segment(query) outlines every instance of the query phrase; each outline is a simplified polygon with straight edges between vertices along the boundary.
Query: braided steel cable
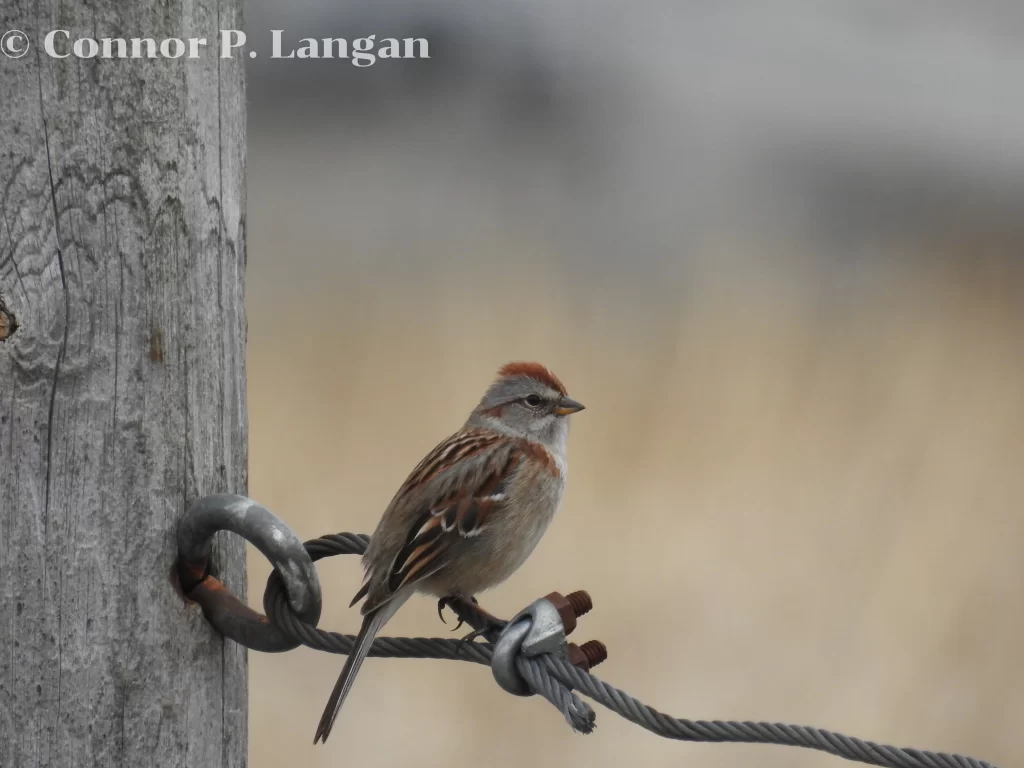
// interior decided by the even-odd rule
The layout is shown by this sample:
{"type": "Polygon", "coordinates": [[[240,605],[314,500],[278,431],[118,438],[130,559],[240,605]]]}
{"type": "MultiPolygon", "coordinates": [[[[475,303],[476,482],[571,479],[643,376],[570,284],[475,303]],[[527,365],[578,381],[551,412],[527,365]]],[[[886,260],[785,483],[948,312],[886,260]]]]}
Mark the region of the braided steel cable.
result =
{"type": "MultiPolygon", "coordinates": [[[[232,639],[248,647],[269,652],[285,651],[299,644],[328,653],[349,654],[355,637],[316,628],[322,601],[313,562],[329,556],[364,553],[369,536],[341,532],[302,543],[283,522],[272,513],[246,497],[224,494],[202,498],[188,510],[178,530],[178,576],[184,593],[199,603],[211,624],[232,639]],[[208,572],[208,542],[216,530],[232,530],[252,542],[278,566],[268,580],[264,598],[265,618],[246,606],[208,572]]],[[[697,742],[774,744],[819,750],[853,761],[892,768],[995,768],[990,763],[967,756],[883,745],[819,728],[768,722],[688,720],[667,715],[571,663],[565,653],[543,653],[532,657],[515,649],[514,668],[530,690],[554,704],[574,730],[585,734],[594,730],[596,714],[576,693],[582,694],[641,727],[666,738],[697,742]]],[[[491,665],[498,632],[491,626],[483,634],[491,643],[439,638],[377,637],[368,654],[376,657],[445,659],[491,665]]],[[[476,627],[473,616],[452,604],[460,619],[476,627]]]]}
{"type": "MultiPolygon", "coordinates": [[[[661,712],[614,686],[554,655],[545,654],[536,658],[518,657],[516,667],[532,689],[554,705],[577,732],[589,733],[594,729],[595,715],[592,709],[571,692],[578,691],[628,720],[662,737],[695,742],[775,744],[820,750],[852,761],[892,768],[995,768],[990,763],[971,757],[884,745],[819,728],[779,723],[743,721],[711,721],[676,718],[661,712]]],[[[438,638],[409,638],[386,637],[375,639],[370,656],[461,660],[490,664],[491,646],[487,643],[474,643],[438,638]]],[[[308,647],[346,655],[351,649],[355,636],[324,631],[303,622],[289,608],[282,582],[272,574],[265,598],[265,608],[272,621],[308,647]]],[[[370,537],[353,534],[334,534],[306,542],[305,546],[313,561],[339,554],[362,554],[370,537]]]]}
{"type": "Polygon", "coordinates": [[[665,714],[587,672],[549,655],[542,658],[541,662],[549,673],[571,687],[641,727],[666,738],[699,742],[726,742],[771,744],[816,749],[853,761],[893,768],[994,768],[990,763],[972,757],[885,745],[814,727],[764,722],[740,721],[713,721],[680,719],[665,714]]]}

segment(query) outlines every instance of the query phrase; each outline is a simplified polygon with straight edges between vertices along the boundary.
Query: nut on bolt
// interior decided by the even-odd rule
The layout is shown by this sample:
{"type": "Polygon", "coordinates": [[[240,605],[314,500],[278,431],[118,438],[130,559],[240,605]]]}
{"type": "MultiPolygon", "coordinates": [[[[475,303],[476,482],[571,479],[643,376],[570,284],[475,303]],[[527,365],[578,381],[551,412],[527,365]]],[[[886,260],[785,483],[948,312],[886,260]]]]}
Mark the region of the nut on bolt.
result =
{"type": "Polygon", "coordinates": [[[608,656],[607,647],[601,642],[597,640],[590,640],[579,646],[574,643],[569,643],[567,647],[570,663],[574,666],[587,671],[605,661],[608,656]]]}
{"type": "Polygon", "coordinates": [[[552,592],[544,598],[555,606],[561,617],[566,635],[570,634],[577,627],[577,618],[589,612],[593,606],[592,599],[586,591],[578,590],[564,596],[557,592],[552,592]]]}

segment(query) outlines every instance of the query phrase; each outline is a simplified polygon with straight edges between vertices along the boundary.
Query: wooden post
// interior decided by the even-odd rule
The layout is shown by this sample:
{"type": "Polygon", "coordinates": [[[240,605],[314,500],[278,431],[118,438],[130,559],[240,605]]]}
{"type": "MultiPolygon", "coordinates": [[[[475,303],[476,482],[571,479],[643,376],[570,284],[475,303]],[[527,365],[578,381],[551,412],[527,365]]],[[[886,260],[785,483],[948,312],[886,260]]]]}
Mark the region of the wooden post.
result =
{"type": "MultiPolygon", "coordinates": [[[[95,0],[87,4],[46,0],[6,0],[0,6],[0,32],[25,31],[31,47],[22,58],[0,57],[0,288],[5,341],[0,341],[0,766],[6,768],[89,766],[237,768],[247,763],[246,653],[209,630],[196,606],[185,603],[172,586],[175,526],[188,503],[207,492],[246,492],[246,420],[244,379],[245,139],[244,53],[220,59],[218,29],[242,29],[240,0],[95,0]],[[69,30],[70,38],[208,38],[200,58],[107,59],[53,58],[42,49],[44,34],[53,29],[69,30]]],[[[226,537],[215,549],[215,568],[233,589],[244,592],[244,546],[226,537]]]]}

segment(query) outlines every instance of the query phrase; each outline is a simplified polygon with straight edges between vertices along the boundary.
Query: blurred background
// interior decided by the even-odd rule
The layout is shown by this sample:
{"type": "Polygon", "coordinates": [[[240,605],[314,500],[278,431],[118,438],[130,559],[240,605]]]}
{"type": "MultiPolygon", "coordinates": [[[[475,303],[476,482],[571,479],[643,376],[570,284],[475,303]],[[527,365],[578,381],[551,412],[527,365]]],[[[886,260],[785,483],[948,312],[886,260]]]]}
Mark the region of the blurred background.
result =
{"type": "MultiPolygon", "coordinates": [[[[1024,548],[1024,300],[1024,5],[1008,0],[921,3],[904,0],[638,0],[629,4],[571,0],[355,0],[351,2],[251,0],[246,11],[250,41],[269,41],[272,27],[298,37],[426,36],[432,57],[357,69],[343,61],[253,60],[249,74],[249,375],[252,493],[307,538],[334,531],[370,532],[398,485],[424,452],[459,426],[501,363],[533,358],[548,364],[589,409],[574,419],[567,497],[551,531],[521,573],[482,600],[491,611],[507,617],[549,590],[589,589],[598,606],[573,637],[603,639],[612,654],[597,674],[670,714],[694,718],[763,719],[816,725],[894,744],[966,753],[1006,766],[1024,763],[1024,603],[1020,589],[1024,548]]],[[[300,649],[278,657],[251,653],[251,766],[436,765],[836,766],[825,754],[761,746],[679,744],[659,739],[601,709],[593,736],[575,735],[545,701],[509,697],[475,664],[370,659],[327,747],[312,747],[313,730],[342,660],[300,649]]],[[[325,627],[355,632],[359,616],[345,607],[361,580],[355,557],[324,563],[325,627]]],[[[389,625],[393,634],[447,635],[431,601],[421,599],[389,625]]],[[[257,603],[269,569],[254,551],[250,559],[250,598],[257,603]]]]}

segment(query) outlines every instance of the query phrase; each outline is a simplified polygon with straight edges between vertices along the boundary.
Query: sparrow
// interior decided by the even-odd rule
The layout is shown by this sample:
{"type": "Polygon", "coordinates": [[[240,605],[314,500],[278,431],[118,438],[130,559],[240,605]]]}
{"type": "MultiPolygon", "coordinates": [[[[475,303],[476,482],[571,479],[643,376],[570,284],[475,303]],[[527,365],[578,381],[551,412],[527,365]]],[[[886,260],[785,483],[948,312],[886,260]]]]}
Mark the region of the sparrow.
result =
{"type": "Polygon", "coordinates": [[[474,595],[502,583],[518,569],[535,549],[560,505],[567,471],[568,416],[584,409],[584,405],[569,397],[563,383],[541,363],[514,362],[504,365],[461,429],[433,448],[404,481],[381,517],[362,559],[366,579],[349,606],[364,598],[361,627],[319,722],[313,743],[326,741],[358,671],[379,631],[413,594],[419,592],[445,599],[454,597],[475,602],[474,595]]]}

